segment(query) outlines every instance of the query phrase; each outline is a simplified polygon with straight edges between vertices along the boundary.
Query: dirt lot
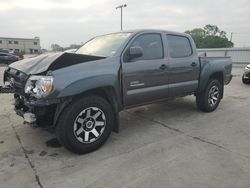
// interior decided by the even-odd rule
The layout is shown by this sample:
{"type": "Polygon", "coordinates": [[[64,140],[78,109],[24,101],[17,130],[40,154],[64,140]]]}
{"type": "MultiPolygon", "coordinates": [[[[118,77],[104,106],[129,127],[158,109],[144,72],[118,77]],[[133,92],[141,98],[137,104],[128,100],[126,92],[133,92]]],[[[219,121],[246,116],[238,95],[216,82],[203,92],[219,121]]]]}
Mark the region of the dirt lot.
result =
{"type": "MultiPolygon", "coordinates": [[[[54,139],[54,135],[41,128],[33,128],[23,124],[23,120],[14,113],[11,103],[13,95],[0,95],[0,183],[0,187],[19,187],[28,188],[41,187],[45,188],[92,187],[100,188],[141,187],[168,187],[172,188],[179,187],[185,188],[190,187],[223,187],[227,188],[244,187],[250,187],[250,94],[250,85],[242,85],[241,80],[242,68],[236,66],[233,70],[234,77],[230,85],[225,87],[225,96],[218,109],[212,113],[203,113],[197,110],[195,104],[195,98],[191,96],[167,102],[145,106],[120,113],[121,129],[119,134],[113,133],[105,145],[97,151],[86,155],[75,155],[60,147],[54,139]]],[[[0,77],[2,78],[3,67],[0,67],[1,71],[0,77]]]]}

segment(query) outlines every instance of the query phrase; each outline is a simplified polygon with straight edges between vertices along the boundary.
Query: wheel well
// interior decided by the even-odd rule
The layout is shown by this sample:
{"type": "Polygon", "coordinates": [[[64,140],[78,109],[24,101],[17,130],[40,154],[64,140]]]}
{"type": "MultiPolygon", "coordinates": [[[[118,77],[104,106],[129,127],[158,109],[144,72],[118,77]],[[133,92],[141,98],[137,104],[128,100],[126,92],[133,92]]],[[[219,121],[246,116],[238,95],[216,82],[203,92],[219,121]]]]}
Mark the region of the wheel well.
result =
{"type": "Polygon", "coordinates": [[[115,117],[114,122],[114,126],[113,131],[117,133],[119,132],[119,107],[118,100],[119,100],[116,94],[114,89],[112,87],[106,86],[108,87],[102,87],[94,89],[92,89],[74,96],[67,99],[60,105],[57,107],[54,118],[54,123],[52,123],[56,126],[61,114],[64,109],[65,108],[74,100],[76,100],[82,97],[92,95],[96,95],[102,97],[108,101],[108,102],[111,106],[114,112],[115,117]]]}
{"type": "Polygon", "coordinates": [[[96,95],[104,98],[105,99],[112,105],[114,104],[114,100],[117,101],[117,97],[114,90],[111,86],[106,86],[108,87],[101,87],[89,90],[74,96],[73,99],[74,100],[76,100],[80,97],[91,95],[96,95]]]}
{"type": "Polygon", "coordinates": [[[108,101],[108,102],[112,107],[114,112],[115,118],[114,127],[113,131],[118,133],[119,131],[119,111],[120,109],[119,100],[115,91],[113,87],[109,86],[104,86],[106,87],[101,87],[89,90],[74,96],[72,99],[72,100],[76,100],[80,97],[82,97],[92,95],[96,95],[102,97],[108,101]]]}
{"type": "Polygon", "coordinates": [[[224,80],[223,79],[223,73],[221,72],[215,72],[217,73],[213,73],[210,77],[210,80],[212,78],[216,79],[223,85],[224,80]]]}

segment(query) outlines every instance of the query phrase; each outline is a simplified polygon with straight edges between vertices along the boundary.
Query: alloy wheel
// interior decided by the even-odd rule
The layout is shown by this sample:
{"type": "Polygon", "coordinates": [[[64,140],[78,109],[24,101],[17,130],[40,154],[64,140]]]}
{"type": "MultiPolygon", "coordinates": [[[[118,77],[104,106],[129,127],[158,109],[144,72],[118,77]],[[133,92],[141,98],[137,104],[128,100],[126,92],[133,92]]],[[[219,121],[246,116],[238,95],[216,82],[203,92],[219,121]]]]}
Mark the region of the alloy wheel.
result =
{"type": "Polygon", "coordinates": [[[102,110],[96,107],[89,107],[80,112],[76,118],[74,122],[74,134],[78,141],[79,141],[82,143],[91,143],[97,140],[102,134],[105,128],[106,124],[106,119],[105,115],[102,110]]]}
{"type": "Polygon", "coordinates": [[[218,101],[220,96],[219,95],[219,89],[217,85],[215,85],[211,87],[208,94],[208,102],[211,107],[215,106],[216,105],[218,101]]]}

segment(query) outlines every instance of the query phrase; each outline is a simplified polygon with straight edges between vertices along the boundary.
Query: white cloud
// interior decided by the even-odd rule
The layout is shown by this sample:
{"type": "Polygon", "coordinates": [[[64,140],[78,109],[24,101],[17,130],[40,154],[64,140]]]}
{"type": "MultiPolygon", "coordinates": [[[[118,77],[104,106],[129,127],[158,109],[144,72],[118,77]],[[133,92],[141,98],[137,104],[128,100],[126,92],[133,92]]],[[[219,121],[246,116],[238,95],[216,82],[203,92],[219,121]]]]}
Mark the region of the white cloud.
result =
{"type": "Polygon", "coordinates": [[[124,29],[156,28],[170,30],[183,31],[197,27],[202,27],[207,24],[215,24],[228,33],[234,32],[233,41],[238,46],[250,46],[250,0],[229,1],[223,0],[211,0],[207,1],[193,0],[142,0],[129,0],[125,1],[109,0],[97,1],[99,0],[0,0],[0,24],[1,22],[0,36],[19,37],[29,37],[40,36],[43,47],[49,47],[51,43],[57,43],[61,45],[66,46],[72,43],[80,43],[96,35],[120,30],[120,14],[119,10],[115,10],[115,7],[120,4],[125,3],[129,6],[124,9],[124,29]]]}
{"type": "Polygon", "coordinates": [[[89,7],[100,3],[96,0],[89,1],[77,0],[12,0],[6,1],[8,0],[1,2],[0,3],[1,7],[2,10],[7,9],[11,9],[22,8],[27,9],[25,8],[32,9],[42,9],[40,10],[47,9],[51,9],[56,8],[65,9],[63,8],[70,9],[84,9],[89,8],[89,7]]]}

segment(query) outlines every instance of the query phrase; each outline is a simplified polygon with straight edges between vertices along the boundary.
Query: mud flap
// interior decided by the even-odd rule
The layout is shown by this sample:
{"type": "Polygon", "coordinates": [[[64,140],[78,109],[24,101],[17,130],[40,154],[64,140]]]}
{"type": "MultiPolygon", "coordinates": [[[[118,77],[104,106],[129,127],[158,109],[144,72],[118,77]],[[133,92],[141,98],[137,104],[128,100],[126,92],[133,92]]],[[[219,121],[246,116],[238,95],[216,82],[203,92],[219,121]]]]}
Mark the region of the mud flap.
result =
{"type": "Polygon", "coordinates": [[[14,93],[14,89],[9,86],[4,87],[0,86],[0,94],[5,94],[14,93]]]}

